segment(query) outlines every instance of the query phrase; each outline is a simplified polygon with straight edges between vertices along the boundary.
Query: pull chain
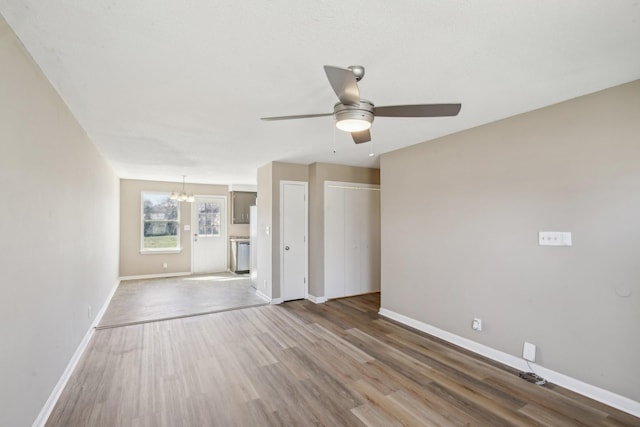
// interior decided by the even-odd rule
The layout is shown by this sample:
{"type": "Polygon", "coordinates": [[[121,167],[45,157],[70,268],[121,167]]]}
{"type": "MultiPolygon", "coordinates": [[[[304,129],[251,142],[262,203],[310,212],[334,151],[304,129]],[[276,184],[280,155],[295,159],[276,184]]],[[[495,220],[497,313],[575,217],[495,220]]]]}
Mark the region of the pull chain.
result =
{"type": "Polygon", "coordinates": [[[333,129],[333,146],[332,150],[333,154],[336,154],[337,150],[336,149],[336,127],[334,124],[333,129]]]}

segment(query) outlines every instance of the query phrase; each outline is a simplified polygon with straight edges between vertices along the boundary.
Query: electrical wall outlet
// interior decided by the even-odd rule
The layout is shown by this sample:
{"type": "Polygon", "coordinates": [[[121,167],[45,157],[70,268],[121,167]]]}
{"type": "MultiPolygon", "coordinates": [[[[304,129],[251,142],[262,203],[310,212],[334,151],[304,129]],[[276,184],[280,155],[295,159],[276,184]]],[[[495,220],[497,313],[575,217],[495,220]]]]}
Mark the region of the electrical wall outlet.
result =
{"type": "Polygon", "coordinates": [[[474,318],[472,322],[472,329],[476,331],[481,331],[482,329],[482,322],[480,318],[474,318]]]}
{"type": "Polygon", "coordinates": [[[572,246],[572,236],[571,232],[562,232],[544,231],[540,231],[539,234],[539,245],[544,246],[572,246]]]}
{"type": "Polygon", "coordinates": [[[162,264],[162,268],[165,269],[169,268],[168,267],[168,263],[167,262],[163,262],[162,264]]]}
{"type": "Polygon", "coordinates": [[[526,360],[533,362],[535,362],[536,354],[536,346],[533,344],[525,341],[524,343],[523,350],[523,355],[522,357],[526,360]]]}

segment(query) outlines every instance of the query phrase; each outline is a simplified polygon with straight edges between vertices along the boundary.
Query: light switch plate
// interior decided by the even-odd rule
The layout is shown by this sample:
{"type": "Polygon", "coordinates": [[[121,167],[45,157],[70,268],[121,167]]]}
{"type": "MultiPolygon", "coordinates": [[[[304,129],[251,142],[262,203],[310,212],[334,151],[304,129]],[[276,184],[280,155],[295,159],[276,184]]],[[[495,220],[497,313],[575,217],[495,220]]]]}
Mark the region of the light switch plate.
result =
{"type": "Polygon", "coordinates": [[[183,229],[185,230],[183,231],[190,231],[190,226],[189,224],[185,224],[183,229]]]}

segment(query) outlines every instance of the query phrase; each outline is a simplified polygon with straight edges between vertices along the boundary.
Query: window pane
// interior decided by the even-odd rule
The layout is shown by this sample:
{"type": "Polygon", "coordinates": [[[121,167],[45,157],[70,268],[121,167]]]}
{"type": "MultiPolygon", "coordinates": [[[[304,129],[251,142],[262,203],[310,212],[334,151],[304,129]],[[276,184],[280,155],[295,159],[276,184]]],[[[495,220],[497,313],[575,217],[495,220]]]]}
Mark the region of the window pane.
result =
{"type": "Polygon", "coordinates": [[[179,230],[180,226],[179,217],[179,201],[169,199],[169,193],[142,193],[142,249],[179,249],[179,230]]]}
{"type": "Polygon", "coordinates": [[[178,220],[178,212],[179,202],[176,200],[170,200],[168,194],[159,194],[143,193],[143,220],[178,220]]]}
{"type": "Polygon", "coordinates": [[[220,236],[220,204],[217,202],[200,202],[198,205],[199,220],[198,221],[198,234],[202,236],[220,236]]]}
{"type": "Polygon", "coordinates": [[[177,222],[171,221],[144,221],[144,249],[169,248],[174,248],[178,247],[178,230],[179,226],[177,222]]]}

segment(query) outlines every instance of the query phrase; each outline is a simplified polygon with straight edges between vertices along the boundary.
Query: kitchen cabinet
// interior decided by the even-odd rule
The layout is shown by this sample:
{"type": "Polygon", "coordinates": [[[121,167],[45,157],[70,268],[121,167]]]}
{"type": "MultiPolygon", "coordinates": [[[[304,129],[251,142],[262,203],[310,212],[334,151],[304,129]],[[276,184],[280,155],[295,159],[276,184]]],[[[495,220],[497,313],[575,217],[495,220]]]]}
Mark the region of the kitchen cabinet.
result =
{"type": "Polygon", "coordinates": [[[379,291],[380,287],[380,194],[378,186],[361,184],[326,182],[325,187],[325,298],[337,298],[379,291]]]}
{"type": "Polygon", "coordinates": [[[231,193],[232,203],[232,224],[249,224],[250,220],[250,206],[256,205],[257,193],[255,192],[235,191],[231,193]]]}

